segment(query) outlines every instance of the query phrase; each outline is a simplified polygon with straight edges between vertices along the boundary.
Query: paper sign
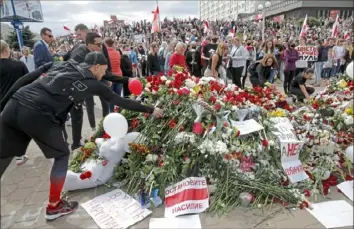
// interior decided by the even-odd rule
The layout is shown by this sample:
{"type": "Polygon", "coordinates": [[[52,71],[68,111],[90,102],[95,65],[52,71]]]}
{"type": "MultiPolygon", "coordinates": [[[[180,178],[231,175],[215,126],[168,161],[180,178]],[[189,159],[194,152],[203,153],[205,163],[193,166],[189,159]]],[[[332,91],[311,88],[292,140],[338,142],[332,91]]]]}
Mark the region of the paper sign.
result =
{"type": "Polygon", "coordinates": [[[174,218],[152,218],[150,219],[149,228],[152,229],[186,229],[184,228],[193,229],[200,229],[202,228],[200,220],[199,215],[189,215],[185,216],[181,216],[174,218]]]}
{"type": "Polygon", "coordinates": [[[297,139],[297,138],[293,130],[294,130],[293,126],[288,118],[282,117],[274,117],[276,118],[271,118],[270,121],[272,122],[275,129],[272,133],[277,136],[280,141],[296,141],[297,139]]]}
{"type": "Polygon", "coordinates": [[[312,205],[313,209],[306,209],[322,224],[327,228],[332,228],[352,226],[353,224],[353,207],[345,201],[344,200],[341,200],[337,201],[330,201],[314,204],[312,205]]]}
{"type": "Polygon", "coordinates": [[[354,193],[353,190],[353,181],[347,181],[343,182],[337,185],[338,189],[342,191],[341,192],[347,196],[352,202],[353,200],[354,193]]]}
{"type": "Polygon", "coordinates": [[[284,170],[289,179],[292,183],[295,183],[303,180],[308,179],[308,175],[304,172],[301,161],[299,159],[299,154],[302,148],[304,143],[300,141],[294,141],[292,142],[282,142],[280,143],[281,147],[281,163],[284,170]]]}
{"type": "Polygon", "coordinates": [[[173,217],[186,214],[200,213],[206,210],[209,206],[209,196],[208,192],[207,183],[205,177],[191,177],[185,179],[182,181],[165,189],[165,217],[173,217]]]}
{"type": "Polygon", "coordinates": [[[258,131],[263,130],[264,127],[258,123],[253,119],[249,119],[251,120],[241,121],[235,121],[231,120],[231,124],[232,126],[237,128],[240,132],[240,135],[243,135],[250,134],[250,133],[258,131]]]}
{"type": "Polygon", "coordinates": [[[299,53],[299,60],[306,61],[317,61],[318,55],[318,51],[317,47],[313,46],[299,46],[295,48],[299,53]]]}
{"type": "Polygon", "coordinates": [[[146,209],[142,209],[140,203],[119,189],[117,189],[108,193],[104,194],[82,204],[81,205],[88,213],[94,220],[100,228],[127,228],[135,223],[140,221],[149,215],[152,212],[146,209]]]}
{"type": "Polygon", "coordinates": [[[329,144],[325,145],[323,145],[315,146],[315,150],[313,150],[324,154],[331,155],[334,153],[335,148],[335,144],[333,142],[329,142],[329,144]]]}

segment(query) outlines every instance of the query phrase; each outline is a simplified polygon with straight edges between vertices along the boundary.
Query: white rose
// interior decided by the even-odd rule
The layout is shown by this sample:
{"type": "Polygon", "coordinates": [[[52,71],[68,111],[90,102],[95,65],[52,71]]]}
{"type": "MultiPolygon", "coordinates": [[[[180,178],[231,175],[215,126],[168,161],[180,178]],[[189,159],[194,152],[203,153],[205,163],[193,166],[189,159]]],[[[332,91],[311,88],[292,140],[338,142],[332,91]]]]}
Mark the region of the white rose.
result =
{"type": "Polygon", "coordinates": [[[162,80],[160,81],[166,81],[167,79],[167,77],[166,76],[162,76],[160,79],[162,80]]]}
{"type": "Polygon", "coordinates": [[[353,125],[354,121],[352,116],[347,116],[344,121],[346,125],[349,125],[347,126],[352,125],[353,125]]]}
{"type": "Polygon", "coordinates": [[[149,88],[145,87],[144,90],[148,92],[151,92],[149,88]]]}
{"type": "Polygon", "coordinates": [[[148,82],[146,85],[147,88],[150,88],[151,86],[150,82],[149,84],[148,82]]]}
{"type": "Polygon", "coordinates": [[[168,80],[164,83],[167,85],[168,85],[172,82],[169,80],[168,80]]]}
{"type": "Polygon", "coordinates": [[[270,146],[274,146],[275,144],[276,143],[272,140],[269,140],[268,143],[270,146]]]}
{"type": "Polygon", "coordinates": [[[152,94],[155,95],[157,94],[157,91],[156,90],[152,90],[152,94]]]}

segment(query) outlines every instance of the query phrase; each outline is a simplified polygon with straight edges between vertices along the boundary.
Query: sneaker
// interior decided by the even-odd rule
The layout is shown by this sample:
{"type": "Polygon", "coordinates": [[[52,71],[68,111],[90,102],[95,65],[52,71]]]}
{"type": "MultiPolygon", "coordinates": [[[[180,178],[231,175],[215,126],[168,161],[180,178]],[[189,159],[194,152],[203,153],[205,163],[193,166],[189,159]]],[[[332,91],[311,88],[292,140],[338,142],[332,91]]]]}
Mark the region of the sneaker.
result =
{"type": "Polygon", "coordinates": [[[72,145],[71,148],[73,152],[75,150],[82,147],[83,145],[81,143],[78,145],[72,145]]]}
{"type": "Polygon", "coordinates": [[[16,157],[16,165],[20,166],[21,165],[25,163],[27,163],[25,162],[29,159],[28,158],[25,154],[24,156],[18,157],[16,157]]]}
{"type": "Polygon", "coordinates": [[[70,214],[74,212],[78,207],[78,202],[74,201],[70,202],[64,200],[60,200],[60,201],[57,206],[58,207],[51,208],[47,207],[46,211],[46,215],[45,217],[47,221],[52,221],[62,216],[70,214]]]}
{"type": "Polygon", "coordinates": [[[66,125],[68,126],[72,126],[71,118],[69,115],[66,121],[66,125]]]}

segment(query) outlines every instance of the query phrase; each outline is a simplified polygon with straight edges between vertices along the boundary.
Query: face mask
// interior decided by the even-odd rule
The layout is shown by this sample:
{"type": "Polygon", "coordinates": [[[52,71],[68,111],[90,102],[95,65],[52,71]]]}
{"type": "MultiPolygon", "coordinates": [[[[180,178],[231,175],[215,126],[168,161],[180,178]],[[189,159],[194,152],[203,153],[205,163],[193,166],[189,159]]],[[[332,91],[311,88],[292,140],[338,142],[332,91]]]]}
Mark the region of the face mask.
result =
{"type": "Polygon", "coordinates": [[[123,51],[123,54],[126,55],[130,55],[131,53],[131,51],[123,51]]]}

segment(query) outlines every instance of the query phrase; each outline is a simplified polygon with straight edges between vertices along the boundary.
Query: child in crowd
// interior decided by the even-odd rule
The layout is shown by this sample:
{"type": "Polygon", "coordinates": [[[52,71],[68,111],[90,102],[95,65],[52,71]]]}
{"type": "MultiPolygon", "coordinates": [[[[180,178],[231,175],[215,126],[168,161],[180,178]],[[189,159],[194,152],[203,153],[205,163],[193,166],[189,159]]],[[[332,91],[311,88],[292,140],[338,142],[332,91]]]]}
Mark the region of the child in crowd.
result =
{"type": "Polygon", "coordinates": [[[328,52],[328,59],[325,63],[324,61],[323,70],[323,79],[326,87],[327,86],[329,85],[329,79],[331,75],[331,71],[333,67],[334,63],[334,56],[333,49],[329,49],[328,52]]]}

